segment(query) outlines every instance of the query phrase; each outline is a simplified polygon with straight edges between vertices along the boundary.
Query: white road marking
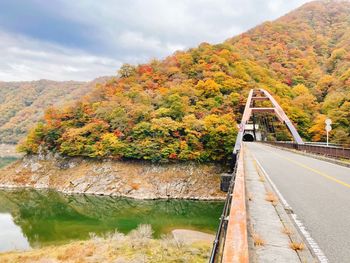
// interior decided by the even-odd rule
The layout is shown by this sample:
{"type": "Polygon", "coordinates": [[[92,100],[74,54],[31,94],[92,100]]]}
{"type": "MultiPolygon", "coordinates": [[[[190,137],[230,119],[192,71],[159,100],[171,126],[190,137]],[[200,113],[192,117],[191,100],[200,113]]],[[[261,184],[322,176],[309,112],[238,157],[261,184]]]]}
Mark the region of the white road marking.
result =
{"type": "Polygon", "coordinates": [[[296,225],[308,243],[313,252],[321,263],[327,263],[329,262],[327,258],[321,249],[316,242],[311,236],[309,232],[307,231],[305,226],[303,224],[298,218],[296,214],[294,213],[292,208],[285,199],[275,185],[268,174],[254,155],[252,154],[259,167],[271,185],[272,187],[279,197],[282,203],[286,210],[287,209],[291,211],[291,213],[290,214],[296,225]]]}

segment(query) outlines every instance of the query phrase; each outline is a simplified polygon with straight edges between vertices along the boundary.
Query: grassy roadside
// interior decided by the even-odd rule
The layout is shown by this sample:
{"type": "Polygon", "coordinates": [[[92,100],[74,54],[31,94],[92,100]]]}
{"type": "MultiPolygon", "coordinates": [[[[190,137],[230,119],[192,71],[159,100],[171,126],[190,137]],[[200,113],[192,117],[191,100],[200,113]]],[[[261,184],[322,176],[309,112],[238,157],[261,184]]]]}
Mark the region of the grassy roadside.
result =
{"type": "Polygon", "coordinates": [[[26,252],[18,252],[0,253],[0,262],[7,263],[21,263],[44,262],[56,263],[61,262],[83,263],[88,262],[90,263],[95,262],[133,263],[150,262],[160,263],[165,262],[183,262],[194,263],[207,262],[210,254],[211,243],[206,241],[196,242],[189,244],[181,240],[175,239],[171,235],[163,236],[159,239],[153,239],[152,236],[153,231],[149,225],[140,225],[137,229],[132,231],[127,235],[116,232],[100,237],[92,235],[90,239],[86,241],[79,241],[64,245],[47,247],[26,252]]]}

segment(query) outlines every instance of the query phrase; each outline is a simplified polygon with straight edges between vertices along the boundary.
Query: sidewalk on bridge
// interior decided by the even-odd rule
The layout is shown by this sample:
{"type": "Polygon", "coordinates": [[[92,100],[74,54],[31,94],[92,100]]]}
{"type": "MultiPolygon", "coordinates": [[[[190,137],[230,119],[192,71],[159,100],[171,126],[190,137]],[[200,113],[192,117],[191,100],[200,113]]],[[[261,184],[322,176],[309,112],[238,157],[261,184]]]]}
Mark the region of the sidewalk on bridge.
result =
{"type": "Polygon", "coordinates": [[[303,241],[303,239],[290,219],[282,205],[279,201],[276,193],[273,192],[272,188],[266,180],[264,175],[258,166],[254,158],[247,148],[245,148],[244,158],[247,200],[248,225],[249,251],[250,262],[300,262],[307,263],[317,262],[303,241]],[[304,248],[301,250],[295,250],[296,247],[301,245],[304,248]]]}

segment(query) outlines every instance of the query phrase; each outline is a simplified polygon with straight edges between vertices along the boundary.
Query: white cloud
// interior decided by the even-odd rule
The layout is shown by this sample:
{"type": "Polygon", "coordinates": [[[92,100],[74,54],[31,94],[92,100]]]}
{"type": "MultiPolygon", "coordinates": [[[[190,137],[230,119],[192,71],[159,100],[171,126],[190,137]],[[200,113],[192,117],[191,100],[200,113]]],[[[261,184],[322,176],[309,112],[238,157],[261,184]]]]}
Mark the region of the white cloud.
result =
{"type": "Polygon", "coordinates": [[[123,32],[118,38],[119,45],[125,48],[135,48],[139,50],[144,50],[148,51],[149,50],[153,50],[161,47],[160,45],[160,41],[154,38],[150,37],[146,37],[141,34],[142,33],[134,32],[123,32]]]}
{"type": "Polygon", "coordinates": [[[197,46],[200,42],[218,43],[245,31],[267,20],[272,20],[282,15],[308,1],[308,0],[204,0],[132,0],[104,0],[102,5],[100,1],[91,0],[77,1],[63,0],[65,16],[92,27],[96,38],[105,43],[105,47],[121,59],[131,57],[139,57],[141,62],[145,57],[164,57],[174,50],[170,47],[178,46],[182,49],[197,46]],[[85,14],[79,17],[75,14],[85,14]]]}
{"type": "MultiPolygon", "coordinates": [[[[219,43],[267,20],[272,20],[305,3],[307,0],[178,0],[106,0],[102,1],[90,0],[62,0],[47,4],[47,14],[53,13],[63,21],[73,21],[82,26],[80,30],[87,30],[77,34],[73,31],[69,35],[81,35],[92,41],[92,46],[86,45],[79,46],[74,49],[63,45],[49,43],[44,39],[34,39],[30,37],[17,36],[12,33],[0,33],[0,80],[26,80],[42,78],[60,80],[74,79],[79,80],[89,80],[99,76],[114,74],[122,62],[133,63],[142,63],[152,58],[162,58],[179,49],[185,49],[197,46],[200,42],[219,43]]],[[[73,27],[65,30],[76,30],[80,27],[73,27]]]]}
{"type": "Polygon", "coordinates": [[[12,35],[4,32],[0,32],[0,80],[5,81],[17,81],[38,79],[65,80],[90,80],[95,77],[115,74],[116,70],[120,67],[121,62],[110,58],[95,56],[85,53],[80,50],[70,49],[21,36],[12,35]]]}
{"type": "Polygon", "coordinates": [[[152,53],[156,50],[162,54],[170,54],[178,50],[182,50],[186,47],[180,44],[174,43],[162,43],[161,40],[151,36],[149,37],[145,36],[141,33],[137,32],[123,32],[119,37],[117,41],[120,46],[124,48],[133,49],[137,50],[139,52],[152,53]]]}

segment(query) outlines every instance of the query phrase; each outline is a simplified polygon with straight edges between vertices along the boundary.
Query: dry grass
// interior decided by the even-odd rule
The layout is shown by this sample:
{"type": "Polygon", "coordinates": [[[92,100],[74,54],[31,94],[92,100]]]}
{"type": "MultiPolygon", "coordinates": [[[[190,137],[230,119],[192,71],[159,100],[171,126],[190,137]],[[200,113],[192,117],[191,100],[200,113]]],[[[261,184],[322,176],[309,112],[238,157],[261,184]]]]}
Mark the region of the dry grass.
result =
{"type": "Polygon", "coordinates": [[[14,177],[13,182],[17,184],[25,184],[28,180],[29,179],[25,177],[20,175],[21,176],[18,176],[14,177]]]}
{"type": "Polygon", "coordinates": [[[272,205],[276,206],[278,203],[278,197],[272,192],[267,192],[266,195],[265,200],[272,203],[272,205]]]}
{"type": "Polygon", "coordinates": [[[265,244],[265,240],[257,233],[253,230],[252,229],[251,234],[253,239],[254,245],[255,246],[264,246],[265,244]]]}
{"type": "Polygon", "coordinates": [[[265,240],[264,240],[257,234],[256,233],[253,237],[254,245],[257,246],[264,246],[265,244],[265,240]]]}
{"type": "Polygon", "coordinates": [[[281,231],[283,233],[289,236],[293,233],[291,229],[287,227],[283,227],[281,231]]]}
{"type": "Polygon", "coordinates": [[[290,244],[290,248],[296,251],[300,251],[304,249],[305,247],[305,245],[301,242],[291,242],[290,244]]]}
{"type": "Polygon", "coordinates": [[[140,184],[138,183],[131,183],[131,188],[134,190],[139,190],[140,188],[140,184]]]}
{"type": "Polygon", "coordinates": [[[32,263],[36,262],[57,263],[65,262],[84,263],[100,262],[111,263],[130,263],[153,262],[163,263],[170,262],[182,262],[195,263],[208,262],[211,246],[211,242],[197,242],[190,245],[177,242],[172,235],[162,236],[161,239],[153,239],[152,236],[153,231],[149,225],[140,225],[137,229],[125,235],[116,231],[103,236],[98,236],[91,234],[90,239],[86,241],[78,241],[62,246],[55,246],[24,252],[20,252],[0,253],[0,263],[32,263]]]}
{"type": "Polygon", "coordinates": [[[263,176],[259,175],[259,181],[264,182],[265,182],[265,178],[263,176]]]}

